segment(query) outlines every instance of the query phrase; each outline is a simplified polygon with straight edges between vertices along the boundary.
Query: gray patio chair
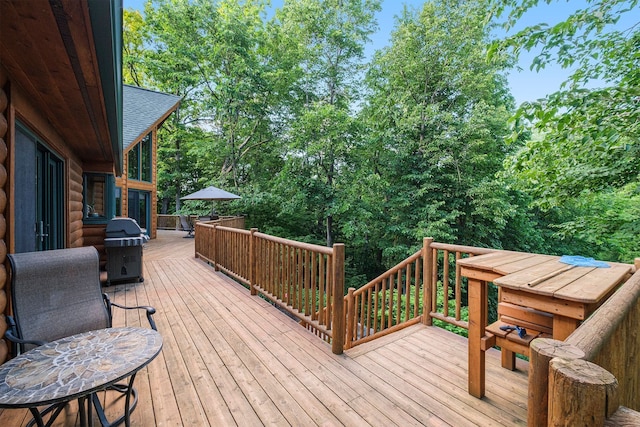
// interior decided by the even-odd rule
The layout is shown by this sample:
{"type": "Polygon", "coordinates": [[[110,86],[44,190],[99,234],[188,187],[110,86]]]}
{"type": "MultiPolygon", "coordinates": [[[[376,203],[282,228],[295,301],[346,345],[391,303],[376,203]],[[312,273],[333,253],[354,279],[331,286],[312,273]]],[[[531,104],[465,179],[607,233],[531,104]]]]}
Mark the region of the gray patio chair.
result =
{"type": "Polygon", "coordinates": [[[188,233],[185,237],[195,237],[194,234],[194,227],[186,216],[182,215],[179,215],[180,219],[181,225],[183,231],[187,231],[188,233]]]}
{"type": "MultiPolygon", "coordinates": [[[[72,335],[93,330],[112,327],[112,307],[124,309],[141,309],[146,311],[147,318],[152,329],[157,330],[152,316],[155,312],[154,308],[145,306],[127,307],[111,302],[101,288],[98,251],[93,247],[78,248],[14,254],[7,255],[10,262],[12,315],[7,317],[9,328],[5,335],[13,344],[13,354],[25,351],[48,342],[72,335]]],[[[99,401],[96,397],[93,403],[103,425],[115,426],[125,421],[123,416],[110,424],[107,420],[99,401]]],[[[55,418],[66,404],[58,404],[45,409],[42,414],[52,413],[49,422],[55,418]]],[[[110,388],[121,393],[129,393],[127,385],[117,384],[110,388]]],[[[131,412],[137,403],[137,393],[132,389],[133,402],[131,406],[131,412]]]]}

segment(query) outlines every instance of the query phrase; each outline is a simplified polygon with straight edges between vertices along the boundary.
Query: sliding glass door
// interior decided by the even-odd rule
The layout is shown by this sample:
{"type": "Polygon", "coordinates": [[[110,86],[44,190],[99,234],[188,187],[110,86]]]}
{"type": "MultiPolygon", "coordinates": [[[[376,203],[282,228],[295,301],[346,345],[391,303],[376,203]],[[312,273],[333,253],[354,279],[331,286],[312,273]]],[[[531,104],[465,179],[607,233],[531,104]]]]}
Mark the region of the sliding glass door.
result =
{"type": "Polygon", "coordinates": [[[15,196],[15,220],[14,227],[16,252],[28,252],[64,248],[64,163],[59,157],[23,126],[16,126],[15,196]]]}
{"type": "Polygon", "coordinates": [[[150,221],[150,192],[138,190],[128,189],[128,217],[135,219],[142,229],[148,234],[148,225],[150,221]]]}

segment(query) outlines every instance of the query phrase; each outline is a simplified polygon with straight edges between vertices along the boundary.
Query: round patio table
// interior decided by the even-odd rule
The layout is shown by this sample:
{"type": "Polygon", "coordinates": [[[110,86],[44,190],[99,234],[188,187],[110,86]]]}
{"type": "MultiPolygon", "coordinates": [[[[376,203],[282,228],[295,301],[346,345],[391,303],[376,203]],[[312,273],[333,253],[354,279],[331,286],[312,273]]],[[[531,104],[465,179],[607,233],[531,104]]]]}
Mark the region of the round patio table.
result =
{"type": "MultiPolygon", "coordinates": [[[[130,378],[126,395],[125,414],[114,425],[122,421],[128,426],[131,409],[129,404],[135,374],[154,359],[162,349],[162,337],[157,331],[150,329],[130,327],[95,330],[63,338],[35,348],[22,354],[0,366],[0,408],[29,408],[37,425],[45,426],[37,406],[65,403],[79,398],[81,425],[92,425],[91,402],[99,403],[95,393],[105,389],[126,378],[130,378]],[[87,400],[87,414],[83,409],[87,400]]],[[[103,424],[107,421],[100,407],[96,404],[99,418],[103,424]]]]}

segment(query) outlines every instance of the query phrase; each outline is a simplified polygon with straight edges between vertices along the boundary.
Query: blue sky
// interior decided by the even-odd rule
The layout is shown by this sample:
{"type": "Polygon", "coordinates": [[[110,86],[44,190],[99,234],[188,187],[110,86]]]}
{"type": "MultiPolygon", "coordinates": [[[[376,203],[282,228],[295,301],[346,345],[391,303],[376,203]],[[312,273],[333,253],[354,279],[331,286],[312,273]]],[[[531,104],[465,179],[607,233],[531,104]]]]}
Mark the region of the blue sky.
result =
{"type": "MultiPolygon", "coordinates": [[[[525,101],[533,101],[557,90],[568,75],[568,71],[563,70],[559,67],[552,66],[538,72],[530,71],[529,66],[534,54],[523,54],[520,61],[521,71],[515,70],[510,71],[508,78],[510,89],[518,105],[525,101]]],[[[373,35],[371,46],[368,50],[372,52],[387,45],[395,23],[395,17],[401,13],[404,5],[420,9],[426,0],[382,0],[382,11],[378,13],[377,17],[379,29],[377,33],[373,35]]],[[[544,2],[525,15],[520,23],[520,27],[544,22],[552,25],[566,18],[571,12],[585,7],[586,3],[584,0],[560,0],[549,5],[544,2]]],[[[123,0],[124,7],[142,10],[145,0],[123,0]]],[[[283,0],[272,0],[272,4],[275,8],[282,4],[283,0]]]]}

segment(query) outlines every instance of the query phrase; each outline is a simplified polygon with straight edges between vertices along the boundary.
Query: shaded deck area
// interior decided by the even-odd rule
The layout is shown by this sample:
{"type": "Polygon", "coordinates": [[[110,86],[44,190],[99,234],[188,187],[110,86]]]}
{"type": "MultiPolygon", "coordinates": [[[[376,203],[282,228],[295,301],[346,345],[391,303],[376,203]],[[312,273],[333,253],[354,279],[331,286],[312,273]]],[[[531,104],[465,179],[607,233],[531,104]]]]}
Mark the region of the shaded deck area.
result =
{"type": "MultiPolygon", "coordinates": [[[[329,346],[263,299],[251,296],[246,288],[194,258],[194,239],[184,239],[185,232],[159,231],[159,238],[148,243],[144,252],[145,282],[117,285],[106,289],[114,301],[129,305],[148,304],[157,308],[156,321],[164,340],[163,352],[135,378],[141,401],[132,415],[133,426],[313,426],[393,426],[465,426],[526,425],[527,384],[526,363],[518,363],[519,371],[511,372],[500,367],[500,354],[496,351],[487,352],[487,393],[483,400],[476,399],[467,393],[467,340],[439,328],[417,325],[352,349],[339,356],[333,354],[329,346]]],[[[26,410],[0,410],[0,426],[22,426],[31,418],[26,410]]],[[[146,325],[146,320],[138,314],[118,312],[113,325],[146,325]]],[[[55,425],[76,426],[76,406],[72,404],[55,425]]]]}

